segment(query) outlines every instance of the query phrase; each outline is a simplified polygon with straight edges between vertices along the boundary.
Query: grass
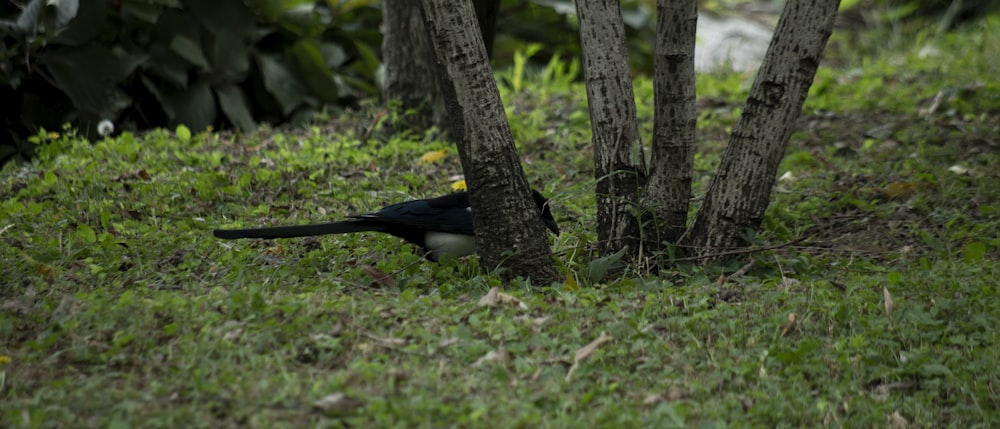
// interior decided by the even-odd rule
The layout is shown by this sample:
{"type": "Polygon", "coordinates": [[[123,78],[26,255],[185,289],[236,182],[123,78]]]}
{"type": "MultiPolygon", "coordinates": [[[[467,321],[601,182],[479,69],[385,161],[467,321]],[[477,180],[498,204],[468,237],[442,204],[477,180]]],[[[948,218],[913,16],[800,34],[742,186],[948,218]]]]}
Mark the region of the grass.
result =
{"type": "MultiPolygon", "coordinates": [[[[371,108],[300,130],[263,130],[251,135],[150,133],[84,143],[68,131],[39,135],[41,157],[31,165],[4,167],[0,175],[0,421],[4,427],[461,427],[992,427],[1000,423],[1000,394],[997,287],[1000,228],[997,173],[1000,106],[996,84],[998,47],[985,41],[1000,25],[995,18],[952,35],[910,38],[911,44],[843,68],[822,70],[790,148],[764,228],[753,240],[764,245],[808,237],[804,242],[712,267],[685,265],[653,275],[636,269],[609,280],[593,281],[593,184],[584,94],[565,63],[521,79],[522,91],[502,90],[530,181],[554,198],[563,234],[552,243],[566,283],[542,287],[514,283],[507,291],[524,305],[478,303],[499,280],[480,271],[475,260],[428,264],[395,239],[373,234],[268,242],[219,242],[208,233],[213,227],[304,222],[332,218],[402,200],[445,193],[460,169],[453,149],[433,130],[424,134],[388,132],[399,114],[371,108]],[[395,285],[378,284],[365,272],[368,264],[391,274],[395,285]],[[422,154],[444,148],[452,153],[439,163],[417,163],[422,154]],[[605,334],[614,340],[585,348],[605,334]]],[[[703,192],[752,75],[702,75],[697,194],[703,192]]],[[[651,100],[651,84],[636,82],[637,99],[651,100]]],[[[651,105],[639,103],[648,136],[651,105]]]]}

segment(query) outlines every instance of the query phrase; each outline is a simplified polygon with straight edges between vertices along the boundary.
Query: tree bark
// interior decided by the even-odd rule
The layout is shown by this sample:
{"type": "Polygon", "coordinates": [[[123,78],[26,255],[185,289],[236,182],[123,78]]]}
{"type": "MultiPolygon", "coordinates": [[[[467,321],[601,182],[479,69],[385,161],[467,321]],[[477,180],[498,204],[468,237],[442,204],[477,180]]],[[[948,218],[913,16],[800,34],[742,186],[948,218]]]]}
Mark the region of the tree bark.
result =
{"type": "Polygon", "coordinates": [[[449,82],[443,85],[445,102],[449,117],[449,132],[457,144],[468,189],[477,239],[477,251],[484,266],[492,269],[502,267],[501,276],[505,281],[517,277],[529,278],[537,284],[547,285],[557,280],[546,231],[523,173],[512,135],[481,37],[471,3],[442,0],[422,0],[427,30],[436,52],[442,76],[449,82]]]}
{"type": "Polygon", "coordinates": [[[677,243],[686,230],[693,170],[693,149],[696,136],[695,81],[694,61],[697,17],[697,0],[658,0],[655,55],[654,60],[654,124],[650,174],[643,203],[644,225],[655,226],[643,229],[646,248],[661,249],[664,243],[677,243]]]}
{"type": "Polygon", "coordinates": [[[635,258],[641,250],[639,221],[636,215],[639,193],[646,181],[646,171],[643,151],[638,134],[636,111],[623,22],[618,0],[577,0],[576,5],[582,50],[589,111],[593,134],[595,173],[597,181],[597,216],[600,255],[610,255],[627,246],[626,261],[635,258]]]}
{"type": "MultiPolygon", "coordinates": [[[[787,0],[763,63],[752,87],[743,113],[733,131],[728,147],[688,236],[691,248],[697,256],[710,256],[722,251],[746,245],[745,232],[759,228],[769,202],[778,167],[815,74],[825,45],[831,33],[840,0],[787,0]]],[[[711,261],[719,258],[708,258],[704,261],[711,261]]]]}
{"type": "MultiPolygon", "coordinates": [[[[411,126],[418,129],[425,129],[431,126],[445,127],[447,113],[444,106],[434,52],[426,31],[420,2],[410,0],[383,0],[383,42],[382,46],[385,75],[383,93],[386,100],[399,100],[404,110],[410,110],[414,112],[408,119],[411,126]]],[[[499,0],[473,0],[477,18],[489,57],[491,59],[499,10],[499,0]]]]}
{"type": "Polygon", "coordinates": [[[447,119],[439,81],[437,77],[437,67],[435,55],[424,24],[420,2],[409,0],[383,0],[383,63],[385,67],[384,96],[386,100],[399,100],[404,110],[411,110],[415,112],[409,119],[410,125],[418,129],[425,129],[435,125],[443,128],[447,119]]]}

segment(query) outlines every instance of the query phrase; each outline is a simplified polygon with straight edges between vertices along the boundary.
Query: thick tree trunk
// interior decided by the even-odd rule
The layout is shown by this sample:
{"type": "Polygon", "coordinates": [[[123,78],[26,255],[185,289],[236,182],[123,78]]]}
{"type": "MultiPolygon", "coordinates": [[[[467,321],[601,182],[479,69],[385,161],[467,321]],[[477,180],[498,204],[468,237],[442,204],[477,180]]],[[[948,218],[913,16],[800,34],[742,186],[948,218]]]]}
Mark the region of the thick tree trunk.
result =
{"type": "Polygon", "coordinates": [[[745,246],[745,231],[759,229],[769,202],[778,167],[815,74],[825,45],[831,33],[840,0],[787,0],[763,63],[752,88],[743,113],[734,130],[728,147],[688,236],[688,243],[697,256],[710,256],[731,248],[745,246]]]}
{"type": "MultiPolygon", "coordinates": [[[[425,28],[420,2],[409,0],[383,0],[383,62],[385,69],[384,95],[387,100],[400,100],[403,109],[416,111],[409,119],[410,124],[419,130],[435,125],[444,129],[447,116],[437,74],[436,58],[425,28]]],[[[477,18],[488,54],[491,59],[500,0],[473,0],[477,18]]]]}
{"type": "Polygon", "coordinates": [[[457,143],[468,188],[477,238],[477,251],[484,266],[490,268],[505,267],[501,274],[505,280],[517,277],[527,277],[537,284],[547,285],[557,280],[546,232],[524,176],[511,132],[480,34],[471,3],[442,0],[422,0],[427,29],[436,52],[442,76],[450,82],[443,84],[451,136],[457,143]]]}
{"type": "Polygon", "coordinates": [[[635,208],[639,206],[638,196],[646,181],[646,171],[643,151],[639,137],[634,97],[623,23],[618,0],[576,0],[589,109],[593,134],[595,173],[597,180],[597,221],[600,254],[605,255],[613,254],[628,245],[627,259],[632,259],[640,253],[640,230],[635,208]]]}
{"type": "Polygon", "coordinates": [[[426,129],[433,125],[444,127],[446,119],[446,113],[437,74],[438,70],[433,49],[425,28],[420,3],[412,0],[383,0],[383,63],[385,67],[384,97],[388,100],[400,100],[403,109],[409,110],[413,109],[416,113],[409,119],[412,126],[418,129],[426,129]]]}
{"type": "Polygon", "coordinates": [[[693,149],[696,136],[695,81],[694,61],[697,17],[697,0],[657,0],[658,15],[654,64],[654,126],[650,176],[644,200],[644,224],[654,226],[655,232],[647,226],[643,233],[647,246],[657,250],[664,243],[677,243],[686,229],[693,170],[693,149]]]}

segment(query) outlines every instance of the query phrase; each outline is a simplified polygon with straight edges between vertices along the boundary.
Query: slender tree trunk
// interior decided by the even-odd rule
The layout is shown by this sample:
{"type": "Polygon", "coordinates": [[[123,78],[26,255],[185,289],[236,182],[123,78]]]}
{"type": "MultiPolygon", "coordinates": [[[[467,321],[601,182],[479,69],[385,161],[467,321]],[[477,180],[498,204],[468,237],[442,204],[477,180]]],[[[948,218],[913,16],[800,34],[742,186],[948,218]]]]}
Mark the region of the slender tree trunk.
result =
{"type": "Polygon", "coordinates": [[[447,119],[437,73],[436,58],[425,28],[420,3],[412,0],[383,0],[383,62],[385,70],[384,97],[389,100],[400,100],[403,109],[417,111],[410,119],[410,124],[417,129],[424,129],[436,125],[443,128],[447,119]]]}
{"type": "Polygon", "coordinates": [[[639,137],[634,97],[623,23],[618,0],[576,0],[589,109],[593,134],[595,173],[597,180],[597,214],[599,246],[601,255],[609,255],[627,246],[626,259],[632,259],[640,253],[640,230],[636,210],[639,194],[646,182],[646,171],[643,151],[639,137]]]}
{"type": "Polygon", "coordinates": [[[696,216],[688,241],[696,255],[709,256],[725,250],[746,245],[745,231],[759,229],[769,202],[778,167],[815,74],[825,45],[831,33],[840,0],[787,0],[763,63],[752,88],[743,113],[733,131],[730,142],[704,201],[696,216]]]}
{"type": "Polygon", "coordinates": [[[654,123],[650,178],[647,185],[644,203],[644,225],[655,225],[655,232],[648,229],[643,231],[648,248],[659,249],[663,243],[677,243],[686,229],[693,170],[693,149],[696,136],[695,81],[694,61],[697,17],[697,0],[658,0],[655,55],[654,60],[654,123]]]}
{"type": "Polygon", "coordinates": [[[468,188],[477,238],[477,252],[487,268],[505,267],[501,274],[505,281],[515,277],[529,277],[537,284],[549,285],[557,279],[545,229],[523,173],[512,135],[479,31],[471,3],[442,0],[422,0],[427,29],[436,52],[441,71],[440,75],[448,81],[443,92],[449,117],[449,132],[457,144],[468,188]]]}

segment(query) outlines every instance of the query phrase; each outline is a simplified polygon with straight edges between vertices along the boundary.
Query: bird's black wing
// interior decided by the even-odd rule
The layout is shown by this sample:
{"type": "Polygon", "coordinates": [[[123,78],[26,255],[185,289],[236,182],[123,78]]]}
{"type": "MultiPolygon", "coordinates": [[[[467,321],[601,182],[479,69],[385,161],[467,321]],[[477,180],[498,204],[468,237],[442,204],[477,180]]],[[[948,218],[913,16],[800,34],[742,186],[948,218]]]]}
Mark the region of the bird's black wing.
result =
{"type": "Polygon", "coordinates": [[[373,226],[379,225],[383,227],[382,231],[401,236],[398,231],[405,228],[422,233],[429,232],[440,232],[469,235],[474,235],[473,224],[467,193],[459,192],[436,198],[424,200],[418,200],[394,204],[372,213],[350,216],[354,222],[362,223],[373,226]]]}

